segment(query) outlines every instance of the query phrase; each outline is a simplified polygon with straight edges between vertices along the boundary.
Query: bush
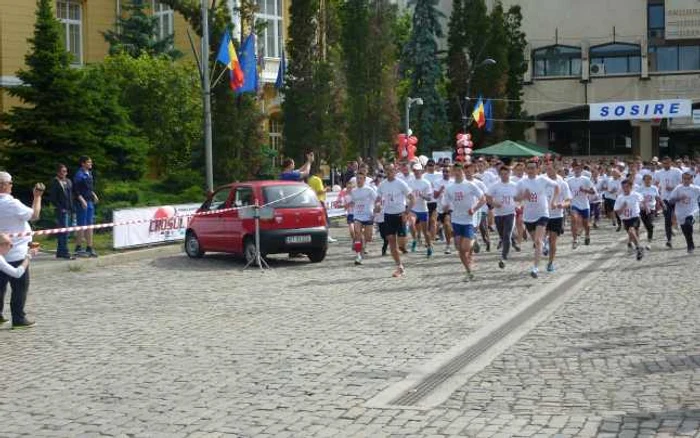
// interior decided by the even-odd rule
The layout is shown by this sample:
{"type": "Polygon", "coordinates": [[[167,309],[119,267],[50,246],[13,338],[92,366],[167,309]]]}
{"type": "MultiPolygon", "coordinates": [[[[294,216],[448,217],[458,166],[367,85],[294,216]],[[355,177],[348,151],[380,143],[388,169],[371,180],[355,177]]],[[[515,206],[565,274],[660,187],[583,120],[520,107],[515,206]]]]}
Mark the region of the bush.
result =
{"type": "Polygon", "coordinates": [[[138,188],[139,183],[115,182],[111,182],[103,185],[104,189],[102,195],[103,201],[108,204],[115,203],[127,203],[130,205],[135,205],[141,202],[139,186],[138,188]]]}

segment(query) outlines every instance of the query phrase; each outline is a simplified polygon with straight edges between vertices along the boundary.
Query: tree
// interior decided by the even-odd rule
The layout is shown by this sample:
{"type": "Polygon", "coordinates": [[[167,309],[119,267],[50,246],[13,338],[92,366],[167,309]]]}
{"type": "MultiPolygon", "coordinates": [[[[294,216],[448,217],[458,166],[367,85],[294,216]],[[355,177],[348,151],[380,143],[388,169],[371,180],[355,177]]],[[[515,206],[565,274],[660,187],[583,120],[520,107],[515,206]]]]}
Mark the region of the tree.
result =
{"type": "Polygon", "coordinates": [[[145,170],[144,158],[147,147],[146,142],[139,136],[129,121],[126,111],[118,104],[116,86],[70,66],[70,57],[61,39],[62,31],[54,13],[51,0],[38,0],[33,37],[29,40],[30,50],[25,58],[26,68],[16,73],[23,85],[9,89],[9,94],[20,99],[22,106],[12,108],[9,113],[3,115],[1,122],[5,126],[0,135],[9,145],[4,164],[16,175],[21,191],[38,179],[48,180],[54,173],[56,162],[77,163],[80,155],[90,155],[96,163],[96,170],[102,178],[123,179],[138,179],[145,170]]]}
{"type": "Polygon", "coordinates": [[[365,157],[377,157],[380,142],[391,142],[398,129],[399,118],[396,97],[396,64],[397,52],[393,33],[396,20],[396,7],[385,0],[352,0],[345,3],[341,10],[342,22],[342,41],[345,75],[347,79],[349,132],[348,133],[354,151],[365,157]]]}
{"type": "Polygon", "coordinates": [[[160,178],[172,173],[192,168],[194,151],[201,145],[202,135],[202,107],[201,94],[197,86],[198,72],[193,64],[183,62],[175,63],[163,56],[154,57],[144,54],[134,59],[130,55],[122,54],[107,57],[103,63],[93,66],[94,74],[104,77],[107,82],[115,85],[119,90],[119,99],[122,105],[129,108],[129,117],[142,136],[148,139],[149,145],[148,155],[150,175],[160,178]]]}
{"type": "MultiPolygon", "coordinates": [[[[523,110],[522,100],[524,75],[527,70],[527,63],[525,59],[525,51],[527,44],[525,33],[521,31],[523,18],[520,5],[514,5],[510,7],[505,16],[506,34],[508,43],[507,46],[509,71],[506,86],[506,94],[507,102],[505,115],[507,119],[513,120],[524,119],[526,116],[523,110]]],[[[527,122],[509,122],[505,125],[507,138],[514,140],[522,139],[526,138],[524,134],[529,125],[527,122]]]]}
{"type": "Polygon", "coordinates": [[[164,55],[174,59],[181,57],[182,53],[173,47],[174,35],[170,35],[158,40],[158,31],[159,21],[157,17],[145,13],[148,7],[144,2],[132,0],[122,5],[122,14],[117,20],[116,31],[103,32],[103,36],[110,46],[109,53],[113,55],[121,53],[125,53],[135,58],[143,54],[154,55],[164,55]]]}
{"type": "Polygon", "coordinates": [[[439,87],[443,79],[441,64],[437,57],[437,39],[443,36],[441,26],[438,20],[441,14],[437,9],[438,0],[415,0],[411,36],[403,51],[402,62],[402,72],[410,81],[410,95],[415,98],[420,97],[424,103],[416,110],[412,110],[413,117],[412,122],[419,140],[419,150],[424,153],[443,147],[447,142],[446,132],[448,125],[444,98],[439,92],[439,87]]]}

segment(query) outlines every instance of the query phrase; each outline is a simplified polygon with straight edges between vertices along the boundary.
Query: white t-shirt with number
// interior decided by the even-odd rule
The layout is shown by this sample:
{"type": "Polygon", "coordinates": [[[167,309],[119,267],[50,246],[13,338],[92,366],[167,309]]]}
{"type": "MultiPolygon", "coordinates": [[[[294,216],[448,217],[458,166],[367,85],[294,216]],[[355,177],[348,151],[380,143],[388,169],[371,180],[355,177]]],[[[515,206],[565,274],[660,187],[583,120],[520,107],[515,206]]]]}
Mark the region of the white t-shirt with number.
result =
{"type": "Polygon", "coordinates": [[[590,209],[589,191],[596,188],[595,187],[591,180],[587,177],[583,175],[579,177],[573,177],[568,180],[568,184],[572,197],[572,206],[580,210],[586,210],[590,209]]]}
{"type": "Polygon", "coordinates": [[[411,192],[409,186],[403,181],[399,179],[395,179],[392,181],[386,180],[381,183],[378,188],[377,193],[382,199],[385,214],[400,214],[405,212],[407,203],[407,197],[411,192]]]}
{"type": "Polygon", "coordinates": [[[522,195],[526,190],[529,191],[529,197],[523,200],[523,220],[526,222],[535,222],[542,217],[549,218],[549,204],[547,198],[547,187],[556,187],[558,184],[545,176],[538,176],[534,178],[526,177],[519,181],[517,185],[517,189],[518,195],[522,195]]]}
{"type": "Polygon", "coordinates": [[[615,179],[610,176],[607,180],[607,186],[606,197],[609,199],[615,200],[623,193],[621,184],[622,180],[621,178],[615,179]]]}
{"type": "Polygon", "coordinates": [[[658,185],[660,194],[662,200],[669,200],[674,189],[682,183],[682,171],[676,168],[671,168],[668,170],[663,169],[656,172],[654,176],[654,183],[658,185]]]}
{"type": "Polygon", "coordinates": [[[642,185],[635,190],[642,195],[643,199],[641,208],[645,211],[652,212],[656,210],[656,201],[659,196],[659,191],[657,187],[653,185],[647,187],[642,185]]]}
{"type": "Polygon", "coordinates": [[[618,195],[614,206],[614,210],[619,212],[620,219],[625,220],[636,218],[640,216],[641,206],[643,199],[642,195],[637,192],[632,192],[628,195],[622,194],[618,195]]]}
{"type": "Polygon", "coordinates": [[[428,213],[428,208],[427,203],[433,198],[432,187],[430,182],[421,177],[407,182],[414,196],[414,205],[412,209],[414,212],[421,213],[428,213]]]}
{"type": "Polygon", "coordinates": [[[484,193],[477,185],[464,179],[461,183],[455,182],[447,187],[445,193],[445,201],[452,210],[451,221],[456,224],[465,225],[473,225],[474,221],[474,216],[469,214],[469,210],[475,206],[484,193]]]}
{"type": "Polygon", "coordinates": [[[353,204],[352,209],[352,213],[355,220],[366,222],[371,220],[373,216],[374,205],[377,197],[376,191],[370,187],[364,186],[362,187],[353,189],[349,196],[349,201],[353,204]]]}
{"type": "MultiPolygon", "coordinates": [[[[440,173],[427,173],[427,172],[423,175],[423,179],[424,179],[430,183],[434,191],[435,190],[437,189],[436,186],[437,182],[443,178],[442,174],[440,173]]],[[[427,202],[436,202],[436,200],[432,193],[431,192],[431,197],[429,201],[427,202]]]]}
{"type": "Polygon", "coordinates": [[[446,180],[442,178],[437,180],[433,188],[435,192],[439,192],[442,187],[445,187],[441,195],[437,198],[438,206],[441,212],[449,211],[445,202],[445,192],[446,188],[450,185],[454,183],[454,181],[450,179],[446,180]]]}
{"type": "Polygon", "coordinates": [[[692,184],[688,186],[682,185],[677,186],[671,193],[670,198],[675,201],[675,214],[678,221],[680,223],[684,222],[686,217],[691,216],[695,216],[698,212],[698,200],[700,197],[700,187],[692,184]]]}
{"type": "MultiPolygon", "coordinates": [[[[552,203],[556,204],[563,204],[566,200],[570,200],[572,198],[570,190],[568,185],[562,177],[557,175],[555,181],[559,188],[558,198],[552,203]]],[[[564,208],[557,208],[550,210],[549,218],[562,218],[564,215],[564,208]]],[[[548,202],[552,202],[552,199],[554,195],[554,187],[547,187],[547,194],[548,202]]]]}
{"type": "Polygon", "coordinates": [[[515,199],[517,192],[517,185],[513,182],[504,183],[500,181],[491,186],[486,193],[496,202],[500,203],[502,207],[494,207],[494,216],[504,216],[512,214],[515,214],[516,204],[515,199]]]}

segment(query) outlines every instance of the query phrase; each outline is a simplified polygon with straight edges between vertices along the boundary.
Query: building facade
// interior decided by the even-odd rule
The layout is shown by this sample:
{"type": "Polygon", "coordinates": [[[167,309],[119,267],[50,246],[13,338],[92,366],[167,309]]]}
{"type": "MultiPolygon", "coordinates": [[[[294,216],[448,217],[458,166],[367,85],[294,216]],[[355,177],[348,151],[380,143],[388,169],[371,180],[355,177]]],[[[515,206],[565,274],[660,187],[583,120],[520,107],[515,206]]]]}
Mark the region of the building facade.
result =
{"type": "MultiPolygon", "coordinates": [[[[565,155],[640,155],[647,159],[655,155],[676,155],[700,153],[700,124],[693,124],[692,118],[642,121],[589,122],[589,104],[595,103],[663,99],[691,99],[694,107],[700,108],[700,0],[502,0],[505,9],[516,3],[521,6],[524,18],[523,27],[528,43],[526,55],[528,64],[523,97],[527,113],[538,120],[528,134],[531,140],[565,155]]],[[[493,7],[496,0],[487,0],[489,7],[493,7]]]]}
{"type": "MultiPolygon", "coordinates": [[[[65,33],[66,50],[71,52],[74,65],[78,68],[86,64],[101,62],[108,53],[108,46],[102,33],[114,29],[118,17],[126,0],[55,0],[55,11],[65,33]]],[[[257,44],[261,67],[261,108],[270,117],[264,128],[269,132],[269,143],[279,150],[281,146],[280,99],[278,91],[274,88],[288,22],[286,0],[259,0],[259,10],[255,20],[266,22],[266,27],[257,44]]],[[[21,85],[15,73],[24,66],[24,60],[29,48],[28,39],[33,36],[36,6],[35,0],[0,0],[0,111],[6,111],[20,102],[8,95],[6,88],[21,85]]],[[[140,0],[150,5],[150,10],[159,19],[157,33],[161,37],[174,34],[174,46],[187,57],[193,57],[187,33],[189,26],[185,19],[169,7],[155,0],[140,0]]],[[[235,21],[236,1],[228,0],[235,21]]],[[[240,18],[234,26],[240,30],[240,18]]],[[[199,50],[199,38],[194,42],[199,50]]],[[[197,34],[190,32],[195,39],[197,34]]],[[[240,35],[233,35],[237,40],[240,35]]]]}

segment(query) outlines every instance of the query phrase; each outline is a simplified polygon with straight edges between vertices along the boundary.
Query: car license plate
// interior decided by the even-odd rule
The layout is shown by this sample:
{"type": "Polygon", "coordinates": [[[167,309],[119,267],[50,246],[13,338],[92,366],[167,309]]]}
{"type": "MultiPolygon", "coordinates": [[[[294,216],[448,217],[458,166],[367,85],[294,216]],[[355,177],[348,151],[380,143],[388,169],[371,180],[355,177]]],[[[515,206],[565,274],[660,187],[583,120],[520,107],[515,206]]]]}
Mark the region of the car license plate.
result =
{"type": "Polygon", "coordinates": [[[290,236],[286,237],[286,243],[289,244],[296,244],[311,243],[312,239],[311,240],[311,235],[300,235],[296,236],[290,236]]]}

